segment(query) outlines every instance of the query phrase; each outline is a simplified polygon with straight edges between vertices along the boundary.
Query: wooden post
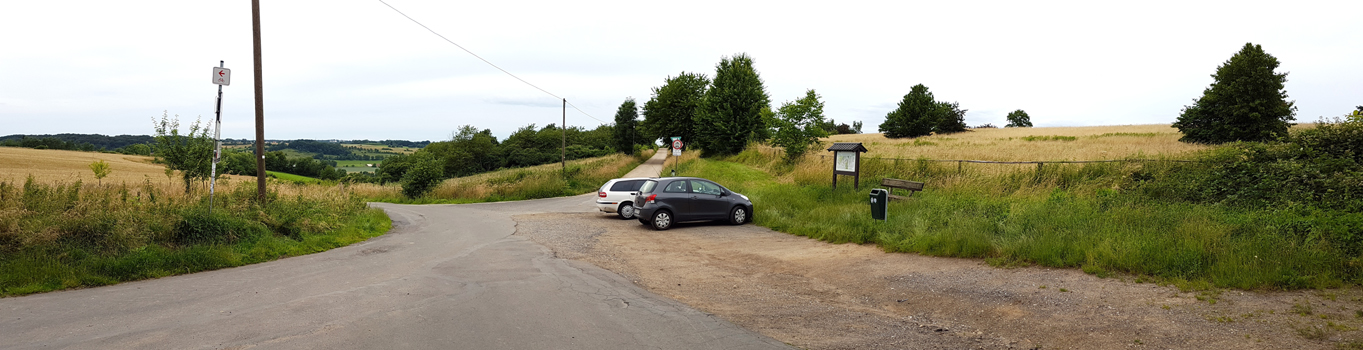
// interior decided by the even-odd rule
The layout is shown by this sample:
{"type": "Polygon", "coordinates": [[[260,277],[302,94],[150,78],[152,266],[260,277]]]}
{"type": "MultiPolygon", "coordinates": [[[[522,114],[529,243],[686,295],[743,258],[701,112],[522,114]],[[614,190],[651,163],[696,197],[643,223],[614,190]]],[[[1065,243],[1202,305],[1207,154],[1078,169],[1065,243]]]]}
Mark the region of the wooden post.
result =
{"type": "Polygon", "coordinates": [[[566,176],[566,98],[561,99],[563,103],[562,112],[562,123],[561,127],[562,135],[562,151],[561,155],[562,169],[561,173],[566,176]]]}
{"type": "Polygon", "coordinates": [[[264,145],[264,124],[262,68],[261,39],[259,8],[259,0],[252,0],[252,13],[254,72],[255,122],[256,130],[256,137],[255,152],[257,164],[257,202],[264,203],[266,196],[266,175],[264,145]]]}

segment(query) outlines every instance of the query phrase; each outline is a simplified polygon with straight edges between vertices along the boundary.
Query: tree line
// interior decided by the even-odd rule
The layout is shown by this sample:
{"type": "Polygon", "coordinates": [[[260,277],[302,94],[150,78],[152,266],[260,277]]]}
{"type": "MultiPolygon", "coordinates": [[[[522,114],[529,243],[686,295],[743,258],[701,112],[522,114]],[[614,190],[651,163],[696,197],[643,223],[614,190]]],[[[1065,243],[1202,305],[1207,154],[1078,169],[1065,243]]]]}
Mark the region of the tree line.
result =
{"type": "Polygon", "coordinates": [[[138,155],[150,155],[150,145],[154,140],[151,136],[139,135],[126,135],[110,136],[95,134],[79,134],[65,133],[53,135],[29,135],[17,134],[0,137],[0,146],[43,149],[67,150],[93,152],[108,152],[138,155]]]}
{"type": "Polygon", "coordinates": [[[580,127],[570,127],[565,130],[557,125],[550,124],[538,129],[533,123],[518,129],[504,140],[499,141],[489,129],[479,129],[471,125],[460,126],[449,141],[434,142],[410,155],[397,155],[386,158],[374,174],[361,173],[347,174],[343,180],[356,182],[403,183],[405,193],[408,187],[424,189],[412,193],[418,196],[443,179],[471,175],[506,168],[524,167],[559,162],[565,155],[568,160],[603,156],[618,151],[614,143],[615,125],[602,125],[590,130],[580,127]],[[568,146],[563,149],[565,135],[568,146]]]}

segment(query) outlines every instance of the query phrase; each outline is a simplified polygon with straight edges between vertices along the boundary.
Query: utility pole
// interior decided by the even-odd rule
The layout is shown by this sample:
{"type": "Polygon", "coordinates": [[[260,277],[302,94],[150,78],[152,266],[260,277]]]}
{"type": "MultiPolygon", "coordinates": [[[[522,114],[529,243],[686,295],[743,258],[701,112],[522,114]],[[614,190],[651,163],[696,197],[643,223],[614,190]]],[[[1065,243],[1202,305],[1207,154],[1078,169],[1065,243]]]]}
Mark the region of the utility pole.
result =
{"type": "Polygon", "coordinates": [[[257,164],[257,202],[263,204],[266,197],[266,174],[264,154],[264,120],[261,45],[261,38],[259,8],[259,0],[252,0],[254,75],[255,117],[256,135],[255,152],[257,164]]]}
{"type": "Polygon", "coordinates": [[[566,176],[566,98],[563,98],[563,109],[561,130],[563,136],[561,160],[562,164],[562,174],[566,176]]]}

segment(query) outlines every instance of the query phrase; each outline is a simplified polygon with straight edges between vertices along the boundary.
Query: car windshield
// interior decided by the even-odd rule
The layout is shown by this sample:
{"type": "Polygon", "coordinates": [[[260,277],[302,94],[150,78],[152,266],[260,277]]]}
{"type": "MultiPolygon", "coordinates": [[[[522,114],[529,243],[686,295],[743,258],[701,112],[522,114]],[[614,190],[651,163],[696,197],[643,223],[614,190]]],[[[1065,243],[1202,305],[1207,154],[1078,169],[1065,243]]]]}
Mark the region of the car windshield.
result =
{"type": "Polygon", "coordinates": [[[652,193],[657,184],[657,181],[651,180],[647,180],[643,185],[640,190],[641,193],[652,193]]]}

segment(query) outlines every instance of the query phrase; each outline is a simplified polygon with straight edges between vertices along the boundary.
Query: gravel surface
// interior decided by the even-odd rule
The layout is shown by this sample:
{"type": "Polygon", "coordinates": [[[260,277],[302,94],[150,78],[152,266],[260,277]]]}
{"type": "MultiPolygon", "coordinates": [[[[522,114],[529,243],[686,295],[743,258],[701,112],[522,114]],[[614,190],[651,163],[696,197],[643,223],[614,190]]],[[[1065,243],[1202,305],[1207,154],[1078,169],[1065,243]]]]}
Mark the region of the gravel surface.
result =
{"type": "Polygon", "coordinates": [[[733,226],[715,223],[680,224],[668,231],[653,231],[637,223],[600,212],[515,215],[517,233],[552,249],[558,258],[585,261],[620,274],[651,292],[670,297],[796,347],[812,349],[945,349],[1124,348],[1174,349],[1213,348],[1238,349],[1323,349],[1359,345],[1363,296],[1357,288],[1319,291],[1275,292],[1248,292],[1232,290],[1180,292],[1176,287],[1132,282],[1132,278],[1097,278],[1076,270],[1027,267],[1006,269],[987,266],[980,260],[929,257],[912,254],[886,253],[873,246],[848,244],[836,245],[777,232],[752,225],[733,226]]]}

